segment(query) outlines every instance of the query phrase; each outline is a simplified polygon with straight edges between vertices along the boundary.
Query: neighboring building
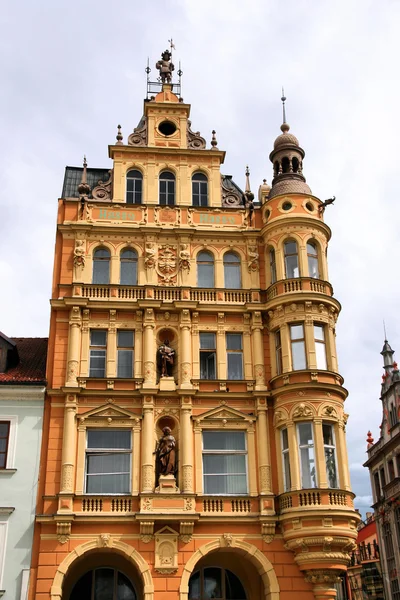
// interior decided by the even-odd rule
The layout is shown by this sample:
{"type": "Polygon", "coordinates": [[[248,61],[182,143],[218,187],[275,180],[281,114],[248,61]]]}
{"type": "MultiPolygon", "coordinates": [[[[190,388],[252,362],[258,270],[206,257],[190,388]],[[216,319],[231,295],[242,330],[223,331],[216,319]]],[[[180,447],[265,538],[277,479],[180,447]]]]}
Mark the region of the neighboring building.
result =
{"type": "Polygon", "coordinates": [[[47,338],[9,338],[0,332],[0,595],[5,600],[24,600],[27,596],[37,493],[44,406],[47,338]]]}
{"type": "Polygon", "coordinates": [[[169,83],[169,52],[159,64],[164,83],[147,84],[157,91],[144,102],[144,115],[125,143],[119,127],[116,144],[109,147],[111,170],[67,167],[58,213],[51,318],[45,439],[36,531],[31,597],[36,599],[75,600],[82,598],[117,600],[227,599],[310,600],[334,597],[337,580],[347,568],[357,535],[358,516],[353,507],[346,446],[343,378],[338,373],[334,327],[341,308],[328,281],[326,254],[331,231],[323,221],[325,204],[311,194],[303,173],[304,152],[285,121],[270,153],[274,174],[271,188],[264,181],[255,207],[247,171],[245,191],[219,171],[225,157],[213,133],[209,149],[204,138],[190,129],[190,106],[182,101],[179,85],[169,83]]]}
{"type": "Polygon", "coordinates": [[[393,351],[386,339],[382,351],[385,372],[382,378],[381,395],[383,414],[379,440],[375,444],[370,432],[368,432],[368,459],[364,465],[369,468],[374,502],[373,506],[377,524],[383,574],[386,594],[386,598],[393,600],[400,600],[400,373],[396,362],[393,362],[393,351]]]}
{"type": "Polygon", "coordinates": [[[351,592],[351,599],[354,600],[385,600],[381,565],[376,522],[373,513],[366,512],[366,521],[361,521],[358,528],[357,544],[357,548],[352,554],[351,564],[348,568],[348,579],[351,592]]]}

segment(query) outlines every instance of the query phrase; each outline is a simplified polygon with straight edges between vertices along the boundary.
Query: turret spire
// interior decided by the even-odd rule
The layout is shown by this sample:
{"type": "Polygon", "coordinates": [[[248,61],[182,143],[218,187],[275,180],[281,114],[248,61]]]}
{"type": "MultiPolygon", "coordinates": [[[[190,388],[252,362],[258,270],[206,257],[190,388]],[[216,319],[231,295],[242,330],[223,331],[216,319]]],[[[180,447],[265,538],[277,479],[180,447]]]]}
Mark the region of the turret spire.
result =
{"type": "Polygon", "coordinates": [[[384,359],[384,368],[387,373],[390,372],[393,368],[393,356],[394,352],[392,349],[385,336],[384,345],[382,350],[381,353],[384,359]]]}
{"type": "Polygon", "coordinates": [[[87,165],[86,156],[84,156],[83,163],[83,170],[82,175],[81,182],[78,186],[78,192],[80,196],[86,196],[90,193],[91,189],[88,183],[87,182],[87,165]]]}
{"type": "Polygon", "coordinates": [[[282,95],[281,99],[283,107],[283,124],[286,124],[286,115],[285,104],[286,98],[284,94],[284,89],[282,86],[282,95]]]}

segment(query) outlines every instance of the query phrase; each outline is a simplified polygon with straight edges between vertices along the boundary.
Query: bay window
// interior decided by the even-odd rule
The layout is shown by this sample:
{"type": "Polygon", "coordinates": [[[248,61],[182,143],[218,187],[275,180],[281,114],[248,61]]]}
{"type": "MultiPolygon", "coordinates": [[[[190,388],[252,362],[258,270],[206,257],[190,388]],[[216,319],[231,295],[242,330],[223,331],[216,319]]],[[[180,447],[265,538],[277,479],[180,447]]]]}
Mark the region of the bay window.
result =
{"type": "Polygon", "coordinates": [[[288,432],[287,428],[281,430],[282,455],[283,471],[283,476],[284,490],[285,492],[290,491],[291,487],[290,457],[289,455],[288,432]]]}
{"type": "Polygon", "coordinates": [[[277,281],[276,264],[276,260],[275,251],[272,247],[269,250],[269,258],[270,270],[271,284],[275,283],[277,281]]]}
{"type": "Polygon", "coordinates": [[[285,268],[286,278],[296,278],[300,276],[299,267],[298,251],[298,247],[296,241],[292,240],[287,240],[284,244],[284,252],[285,268]]]}
{"type": "Polygon", "coordinates": [[[301,487],[305,489],[313,488],[317,488],[317,478],[314,451],[313,426],[311,422],[302,422],[297,425],[298,444],[299,448],[301,484],[301,487]]]}
{"type": "Polygon", "coordinates": [[[275,333],[275,349],[276,367],[276,371],[277,375],[281,374],[282,372],[282,352],[281,333],[278,329],[275,333]]]}
{"type": "Polygon", "coordinates": [[[247,494],[247,458],[246,437],[244,431],[216,431],[203,431],[203,485],[205,494],[247,494]]]}
{"type": "Polygon", "coordinates": [[[305,345],[304,324],[291,324],[290,327],[291,354],[292,358],[292,369],[297,370],[306,369],[307,367],[305,345]]]}
{"type": "Polygon", "coordinates": [[[336,451],[335,442],[334,432],[334,428],[332,424],[323,423],[322,427],[323,431],[324,451],[328,487],[333,488],[337,488],[339,487],[338,483],[336,451]]]}
{"type": "Polygon", "coordinates": [[[307,242],[307,253],[308,263],[309,277],[315,278],[319,278],[319,274],[318,255],[317,247],[315,243],[311,241],[307,242]]]}
{"type": "Polygon", "coordinates": [[[318,369],[327,370],[327,356],[326,352],[325,331],[325,326],[321,324],[314,324],[314,339],[315,343],[316,363],[318,369]]]}
{"type": "Polygon", "coordinates": [[[85,478],[86,482],[85,491],[89,494],[126,494],[130,493],[131,467],[131,431],[127,430],[107,429],[108,430],[96,429],[88,429],[87,434],[86,463],[85,478]]]}

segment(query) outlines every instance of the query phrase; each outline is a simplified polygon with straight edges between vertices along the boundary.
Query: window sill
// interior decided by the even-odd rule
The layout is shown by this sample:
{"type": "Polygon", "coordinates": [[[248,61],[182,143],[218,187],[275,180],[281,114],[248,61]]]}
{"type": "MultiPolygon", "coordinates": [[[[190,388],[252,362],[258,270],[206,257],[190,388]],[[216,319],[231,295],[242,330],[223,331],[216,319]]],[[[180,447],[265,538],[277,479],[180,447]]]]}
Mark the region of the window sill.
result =
{"type": "Polygon", "coordinates": [[[0,590],[0,598],[4,595],[6,590],[0,590]]]}
{"type": "Polygon", "coordinates": [[[7,468],[3,469],[4,468],[0,469],[0,475],[11,475],[17,472],[17,469],[13,468],[7,468]]]}

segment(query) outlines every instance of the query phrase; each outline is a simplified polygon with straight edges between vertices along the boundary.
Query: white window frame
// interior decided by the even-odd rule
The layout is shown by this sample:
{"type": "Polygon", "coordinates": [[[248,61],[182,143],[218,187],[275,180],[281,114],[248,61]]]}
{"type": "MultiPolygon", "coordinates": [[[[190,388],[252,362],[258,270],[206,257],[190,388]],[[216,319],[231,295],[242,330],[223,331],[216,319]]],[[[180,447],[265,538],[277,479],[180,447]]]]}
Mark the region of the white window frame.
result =
{"type": "Polygon", "coordinates": [[[92,428],[88,427],[86,431],[85,458],[84,471],[84,494],[91,496],[122,496],[131,495],[132,485],[132,469],[133,437],[131,429],[114,427],[109,429],[125,431],[129,431],[131,446],[130,450],[124,449],[92,449],[88,448],[88,439],[90,431],[95,431],[97,432],[110,430],[105,428],[92,428]],[[113,452],[118,453],[129,454],[129,489],[125,492],[87,492],[87,476],[88,475],[87,468],[88,461],[87,460],[89,455],[94,455],[101,452],[112,454],[113,452]]]}
{"type": "MultiPolygon", "coordinates": [[[[89,373],[88,377],[96,379],[97,378],[103,379],[107,377],[107,361],[108,339],[108,329],[103,329],[91,328],[89,332],[89,373]],[[104,373],[102,376],[96,375],[91,374],[92,351],[104,351],[104,373]],[[92,332],[99,332],[101,331],[106,333],[105,340],[105,345],[96,345],[92,344],[92,332]]],[[[98,358],[97,356],[92,358],[98,358]]]]}
{"type": "Polygon", "coordinates": [[[240,496],[249,496],[249,479],[248,456],[248,448],[247,431],[242,429],[225,430],[223,429],[206,429],[203,429],[201,437],[202,449],[202,468],[203,490],[203,494],[207,496],[233,496],[231,497],[240,496]],[[246,482],[246,492],[242,493],[226,493],[218,492],[214,494],[205,491],[205,476],[203,459],[204,455],[214,455],[216,454],[224,455],[229,454],[240,454],[245,456],[246,482]],[[233,450],[204,450],[204,433],[210,433],[208,432],[216,433],[214,432],[233,433],[243,433],[245,442],[245,450],[241,451],[233,450]]]}
{"type": "Polygon", "coordinates": [[[314,425],[313,421],[299,421],[296,426],[297,434],[297,442],[298,454],[300,469],[300,479],[301,489],[314,489],[318,488],[318,482],[317,459],[315,449],[315,436],[314,425]],[[310,469],[310,476],[311,484],[313,478],[315,479],[315,485],[309,488],[303,487],[303,472],[302,465],[301,452],[302,448],[311,448],[313,449],[314,463],[313,467],[315,475],[313,477],[312,473],[312,469],[310,469]],[[312,440],[312,444],[305,445],[300,443],[300,426],[306,424],[311,426],[312,440]]]}
{"type": "Polygon", "coordinates": [[[322,323],[318,322],[313,322],[313,330],[315,349],[315,353],[317,369],[322,370],[328,370],[328,357],[327,353],[326,332],[326,325],[322,323]],[[321,330],[323,335],[323,340],[316,338],[316,328],[321,330]],[[319,347],[323,349],[323,356],[319,355],[318,351],[319,347]],[[323,358],[323,365],[319,362],[318,358],[323,358]]]}
{"type": "Polygon", "coordinates": [[[118,329],[116,337],[117,339],[117,378],[124,379],[129,379],[134,378],[135,374],[134,372],[135,356],[135,329],[118,329]],[[131,373],[128,377],[120,376],[119,371],[120,352],[131,352],[132,360],[131,369],[131,373]],[[119,346],[119,332],[131,332],[133,339],[133,346],[119,346]]]}
{"type": "Polygon", "coordinates": [[[322,431],[324,451],[324,458],[328,488],[330,489],[340,489],[340,485],[338,465],[337,456],[336,435],[335,428],[334,424],[323,420],[322,425],[322,431]],[[330,485],[327,469],[327,464],[325,452],[325,449],[334,450],[334,456],[336,479],[337,485],[333,488],[330,485]],[[331,427],[333,441],[333,445],[325,444],[323,432],[323,426],[327,426],[331,427]]]}
{"type": "Polygon", "coordinates": [[[226,358],[226,375],[227,381],[241,381],[245,378],[244,371],[244,359],[243,336],[243,332],[226,331],[225,334],[226,358]],[[229,375],[229,354],[237,355],[241,355],[241,378],[231,378],[229,375]],[[241,349],[239,350],[228,349],[228,335],[235,335],[240,336],[241,342],[241,349]]]}
{"type": "Polygon", "coordinates": [[[291,489],[292,481],[291,476],[290,461],[289,438],[287,426],[281,429],[281,440],[282,460],[282,464],[283,486],[284,492],[289,492],[291,489]],[[288,457],[289,467],[288,478],[290,484],[288,488],[286,485],[286,477],[285,458],[286,454],[288,457]],[[284,448],[283,435],[284,430],[287,432],[287,448],[284,448]]]}
{"type": "Polygon", "coordinates": [[[5,563],[6,551],[7,542],[8,522],[6,521],[0,521],[0,590],[3,590],[3,579],[5,563]]]}
{"type": "Polygon", "coordinates": [[[6,421],[10,423],[10,428],[8,442],[8,446],[7,459],[5,469],[14,469],[15,467],[16,449],[17,431],[18,417],[14,415],[13,416],[7,415],[0,415],[0,421],[6,421]]]}

